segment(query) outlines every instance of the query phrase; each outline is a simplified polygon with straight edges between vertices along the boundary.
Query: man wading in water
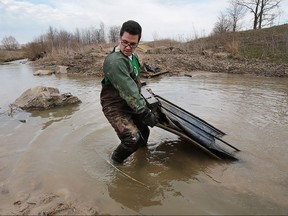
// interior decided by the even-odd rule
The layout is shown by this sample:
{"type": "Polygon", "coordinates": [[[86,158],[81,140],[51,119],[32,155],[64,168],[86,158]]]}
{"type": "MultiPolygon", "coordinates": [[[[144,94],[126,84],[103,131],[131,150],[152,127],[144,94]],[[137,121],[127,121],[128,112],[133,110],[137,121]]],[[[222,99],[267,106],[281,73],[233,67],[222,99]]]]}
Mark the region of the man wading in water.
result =
{"type": "Polygon", "coordinates": [[[114,162],[121,163],[141,146],[146,146],[150,132],[148,126],[154,127],[158,122],[157,117],[149,110],[143,97],[141,96],[140,91],[141,85],[139,77],[140,73],[140,65],[137,54],[134,52],[141,38],[142,28],[137,22],[130,20],[122,24],[120,32],[120,39],[119,43],[105,59],[103,67],[104,77],[102,81],[102,89],[100,97],[103,112],[109,122],[116,132],[121,142],[117,148],[113,151],[112,158],[114,162]]]}

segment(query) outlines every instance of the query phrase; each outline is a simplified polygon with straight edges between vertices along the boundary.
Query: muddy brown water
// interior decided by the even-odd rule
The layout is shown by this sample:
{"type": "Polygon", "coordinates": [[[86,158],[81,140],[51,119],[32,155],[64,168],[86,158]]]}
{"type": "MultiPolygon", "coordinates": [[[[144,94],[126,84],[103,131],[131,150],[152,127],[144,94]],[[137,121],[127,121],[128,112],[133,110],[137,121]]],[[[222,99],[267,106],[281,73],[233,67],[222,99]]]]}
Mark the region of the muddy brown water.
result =
{"type": "Polygon", "coordinates": [[[120,171],[109,164],[110,155],[119,142],[113,130],[103,115],[99,103],[100,79],[91,77],[55,76],[38,77],[31,75],[35,69],[30,65],[17,61],[0,67],[0,213],[13,212],[13,205],[24,196],[38,197],[42,194],[55,194],[65,200],[74,200],[75,205],[95,208],[98,213],[119,214],[239,214],[288,214],[288,167],[287,163],[288,145],[288,78],[271,78],[203,72],[193,72],[191,77],[163,77],[145,80],[154,92],[200,117],[228,134],[223,139],[242,150],[235,155],[239,160],[235,162],[219,162],[172,134],[159,128],[152,128],[148,148],[143,148],[137,151],[123,166],[119,166],[120,171]],[[38,85],[57,87],[62,93],[69,92],[83,100],[80,105],[54,109],[47,111],[15,112],[13,118],[8,117],[6,113],[7,108],[24,90],[38,85]],[[26,119],[26,123],[19,122],[26,119]]]}

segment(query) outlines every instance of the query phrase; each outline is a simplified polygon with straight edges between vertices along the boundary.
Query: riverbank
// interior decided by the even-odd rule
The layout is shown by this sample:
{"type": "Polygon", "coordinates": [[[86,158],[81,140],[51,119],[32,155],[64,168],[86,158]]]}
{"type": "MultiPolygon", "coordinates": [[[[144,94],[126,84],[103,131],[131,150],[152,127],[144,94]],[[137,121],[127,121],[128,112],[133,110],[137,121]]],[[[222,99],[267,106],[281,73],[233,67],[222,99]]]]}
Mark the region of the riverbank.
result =
{"type": "MultiPolygon", "coordinates": [[[[145,63],[152,66],[160,68],[160,72],[167,72],[164,76],[174,76],[186,74],[193,71],[203,71],[240,74],[253,74],[261,76],[276,77],[288,77],[288,64],[268,62],[260,59],[246,58],[238,56],[232,56],[227,52],[217,52],[210,50],[205,50],[199,53],[185,49],[181,43],[174,44],[175,46],[156,46],[151,43],[142,43],[136,50],[140,58],[141,64],[145,63]]],[[[34,64],[41,68],[54,68],[58,65],[68,66],[67,71],[68,73],[75,74],[90,75],[100,77],[102,76],[102,66],[105,56],[113,49],[113,45],[107,46],[105,47],[91,47],[84,51],[70,54],[65,57],[62,55],[50,57],[48,56],[42,59],[35,61],[34,64]]],[[[141,70],[145,73],[145,69],[141,70]]]]}
{"type": "MultiPolygon", "coordinates": [[[[145,63],[152,66],[157,67],[167,76],[183,75],[195,71],[203,71],[240,74],[253,74],[258,76],[279,77],[288,77],[288,58],[287,45],[288,41],[287,37],[288,25],[282,25],[264,29],[235,32],[229,32],[196,39],[186,42],[181,42],[173,40],[160,40],[148,42],[141,42],[136,50],[140,58],[141,63],[145,63]]],[[[66,50],[58,50],[59,55],[49,53],[44,59],[41,59],[36,62],[40,67],[52,68],[58,65],[68,66],[68,73],[72,73],[98,76],[102,77],[102,65],[105,57],[112,49],[116,44],[96,44],[89,47],[82,47],[76,51],[66,50]]]]}
{"type": "Polygon", "coordinates": [[[25,54],[23,50],[1,50],[0,48],[0,64],[3,64],[4,63],[13,61],[18,60],[25,58],[25,54]]]}

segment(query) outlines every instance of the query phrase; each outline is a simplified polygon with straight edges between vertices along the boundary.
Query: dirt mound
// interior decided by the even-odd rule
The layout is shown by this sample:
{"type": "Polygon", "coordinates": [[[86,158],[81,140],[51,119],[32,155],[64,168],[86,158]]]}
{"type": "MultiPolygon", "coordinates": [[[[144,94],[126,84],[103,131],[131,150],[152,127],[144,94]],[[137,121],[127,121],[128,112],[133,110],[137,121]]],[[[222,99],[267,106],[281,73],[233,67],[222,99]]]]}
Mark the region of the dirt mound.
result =
{"type": "MultiPolygon", "coordinates": [[[[192,44],[186,43],[169,43],[164,45],[158,46],[160,44],[150,43],[141,43],[136,50],[140,58],[141,63],[145,63],[159,68],[161,72],[169,72],[164,75],[182,75],[182,73],[188,73],[196,70],[199,71],[204,71],[228,73],[249,74],[253,74],[267,76],[288,77],[288,65],[272,63],[259,59],[254,59],[237,56],[233,56],[229,53],[222,50],[218,51],[210,50],[203,50],[200,52],[196,52],[188,47],[192,44]]],[[[103,71],[102,73],[104,57],[113,49],[113,45],[104,49],[100,45],[84,52],[79,52],[64,58],[65,57],[54,58],[52,62],[48,57],[37,61],[37,64],[47,67],[55,67],[58,65],[63,65],[68,66],[67,71],[70,74],[92,75],[102,77],[103,71]]]]}
{"type": "MultiPolygon", "coordinates": [[[[76,200],[68,200],[61,196],[52,193],[50,194],[42,194],[38,196],[32,196],[29,194],[22,194],[18,200],[14,201],[13,205],[3,206],[3,211],[0,211],[1,215],[102,215],[98,213],[97,209],[92,207],[88,207],[76,200]]],[[[104,216],[108,214],[103,214],[104,216]]]]}

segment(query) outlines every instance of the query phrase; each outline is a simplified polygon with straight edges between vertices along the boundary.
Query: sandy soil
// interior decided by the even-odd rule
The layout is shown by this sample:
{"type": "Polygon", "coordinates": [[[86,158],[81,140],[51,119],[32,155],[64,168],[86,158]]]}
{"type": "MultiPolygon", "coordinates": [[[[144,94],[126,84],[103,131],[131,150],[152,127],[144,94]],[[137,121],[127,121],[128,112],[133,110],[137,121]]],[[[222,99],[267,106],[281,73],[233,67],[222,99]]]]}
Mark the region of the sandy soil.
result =
{"type": "MultiPolygon", "coordinates": [[[[33,195],[33,197],[28,194],[24,194],[20,195],[19,199],[15,200],[11,206],[11,203],[5,205],[1,204],[2,211],[0,208],[0,214],[3,215],[100,215],[96,209],[82,205],[79,201],[75,200],[67,200],[63,195],[59,194],[59,195],[50,193],[52,194],[42,194],[37,196],[33,195]]],[[[106,215],[108,214],[103,214],[106,215]]]]}

